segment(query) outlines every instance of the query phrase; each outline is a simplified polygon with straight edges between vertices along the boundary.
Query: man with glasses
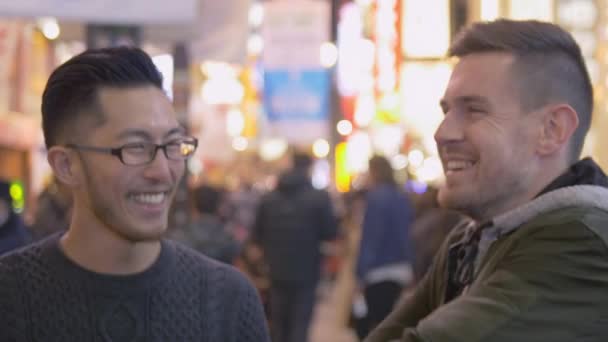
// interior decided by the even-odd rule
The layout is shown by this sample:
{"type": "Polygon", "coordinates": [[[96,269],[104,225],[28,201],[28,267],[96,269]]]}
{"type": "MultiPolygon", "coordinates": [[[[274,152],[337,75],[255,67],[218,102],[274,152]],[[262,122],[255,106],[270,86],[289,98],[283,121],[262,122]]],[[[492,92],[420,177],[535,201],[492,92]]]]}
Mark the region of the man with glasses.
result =
{"type": "Polygon", "coordinates": [[[121,47],[86,51],[57,68],[50,77],[42,98],[43,130],[50,164],[56,177],[71,190],[75,202],[69,230],[0,259],[0,341],[269,341],[265,320],[257,292],[237,271],[210,260],[190,249],[161,238],[166,230],[171,203],[185,168],[185,162],[197,149],[197,139],[188,136],[176,119],[171,103],[161,89],[162,77],[147,54],[136,48],[121,47]]]}

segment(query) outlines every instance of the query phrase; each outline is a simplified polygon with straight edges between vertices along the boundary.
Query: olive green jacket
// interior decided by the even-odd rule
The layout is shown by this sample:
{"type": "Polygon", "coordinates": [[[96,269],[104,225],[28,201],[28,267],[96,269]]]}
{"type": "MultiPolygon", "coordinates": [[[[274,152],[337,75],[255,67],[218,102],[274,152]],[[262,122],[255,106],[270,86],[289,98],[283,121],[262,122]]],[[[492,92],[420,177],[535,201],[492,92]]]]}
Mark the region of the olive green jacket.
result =
{"type": "Polygon", "coordinates": [[[482,231],[475,263],[473,281],[461,294],[450,301],[446,300],[446,285],[448,281],[448,254],[451,246],[461,240],[471,225],[466,223],[454,230],[444,243],[428,273],[413,292],[397,305],[395,311],[364,341],[369,342],[399,341],[404,342],[422,341],[427,342],[516,342],[520,341],[547,342],[608,342],[608,188],[591,185],[578,185],[558,189],[542,195],[527,204],[494,219],[490,227],[485,227],[482,231]]]}

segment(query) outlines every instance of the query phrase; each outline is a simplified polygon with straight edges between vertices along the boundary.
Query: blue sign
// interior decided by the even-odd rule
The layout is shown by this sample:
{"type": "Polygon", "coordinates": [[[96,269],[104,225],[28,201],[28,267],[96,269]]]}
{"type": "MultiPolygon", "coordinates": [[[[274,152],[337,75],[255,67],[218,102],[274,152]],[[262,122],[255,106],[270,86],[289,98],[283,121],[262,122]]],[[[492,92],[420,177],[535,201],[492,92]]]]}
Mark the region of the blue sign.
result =
{"type": "Polygon", "coordinates": [[[264,74],[264,104],[268,119],[271,123],[304,122],[316,122],[329,120],[329,103],[330,81],[328,72],[323,69],[316,69],[312,70],[300,70],[296,71],[280,70],[266,70],[264,74]]]}

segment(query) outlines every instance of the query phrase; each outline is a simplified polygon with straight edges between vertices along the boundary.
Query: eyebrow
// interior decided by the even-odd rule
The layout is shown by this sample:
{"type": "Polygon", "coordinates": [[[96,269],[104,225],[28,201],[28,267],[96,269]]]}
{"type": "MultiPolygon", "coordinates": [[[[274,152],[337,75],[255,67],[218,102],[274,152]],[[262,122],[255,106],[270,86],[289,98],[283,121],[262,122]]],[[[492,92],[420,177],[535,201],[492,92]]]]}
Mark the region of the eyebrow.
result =
{"type": "Polygon", "coordinates": [[[489,103],[487,99],[488,98],[486,98],[482,96],[470,95],[472,96],[464,96],[456,98],[456,101],[459,101],[464,103],[479,102],[477,103],[487,104],[489,103]]]}
{"type": "MultiPolygon", "coordinates": [[[[118,135],[117,139],[122,139],[132,137],[139,137],[145,139],[151,140],[153,137],[147,131],[139,129],[128,129],[123,131],[118,135]]],[[[185,129],[182,125],[177,127],[173,128],[166,133],[163,138],[166,138],[172,135],[179,134],[185,134],[185,129]]]]}
{"type": "MultiPolygon", "coordinates": [[[[475,103],[479,103],[485,105],[489,105],[489,102],[486,97],[474,95],[464,95],[466,96],[462,96],[456,97],[454,101],[457,102],[466,104],[475,103]]],[[[439,105],[444,109],[449,105],[445,99],[441,99],[439,105]]]]}

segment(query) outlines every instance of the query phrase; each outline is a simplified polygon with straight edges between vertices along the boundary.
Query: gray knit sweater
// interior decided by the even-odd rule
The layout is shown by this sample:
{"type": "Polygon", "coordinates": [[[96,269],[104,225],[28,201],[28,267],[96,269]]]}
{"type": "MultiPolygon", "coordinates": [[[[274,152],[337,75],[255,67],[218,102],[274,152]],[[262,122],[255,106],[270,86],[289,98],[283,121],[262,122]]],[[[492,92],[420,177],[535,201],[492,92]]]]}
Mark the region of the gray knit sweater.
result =
{"type": "Polygon", "coordinates": [[[122,276],[102,275],[88,271],[71,262],[60,250],[57,235],[20,251],[0,258],[0,342],[67,341],[90,342],[157,341],[262,342],[269,341],[264,314],[256,291],[240,273],[232,268],[213,261],[193,251],[173,242],[163,241],[161,253],[156,263],[147,270],[136,275],[122,276]]]}

